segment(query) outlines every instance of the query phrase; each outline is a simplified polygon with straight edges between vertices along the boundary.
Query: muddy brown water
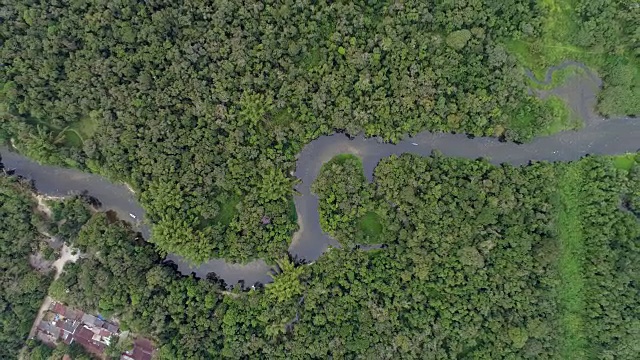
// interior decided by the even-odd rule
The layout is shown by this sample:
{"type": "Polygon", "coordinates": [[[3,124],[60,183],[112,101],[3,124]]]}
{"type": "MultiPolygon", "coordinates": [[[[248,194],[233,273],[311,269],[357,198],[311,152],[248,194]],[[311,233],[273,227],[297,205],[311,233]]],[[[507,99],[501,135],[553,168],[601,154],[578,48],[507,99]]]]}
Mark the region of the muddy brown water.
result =
{"type": "MultiPolygon", "coordinates": [[[[573,62],[567,62],[550,69],[543,84],[551,81],[551,72],[569,66],[580,66],[588,75],[571,79],[556,89],[538,92],[539,97],[554,94],[562,97],[576,114],[582,118],[585,127],[576,131],[565,131],[551,136],[538,138],[527,144],[501,142],[494,138],[469,138],[465,135],[457,134],[423,132],[394,144],[384,143],[378,138],[365,138],[361,136],[351,139],[341,134],[323,136],[306,145],[299,155],[296,164],[295,176],[301,180],[295,188],[301,194],[294,199],[299,219],[300,229],[293,239],[288,251],[294,256],[312,261],[318,258],[331,246],[338,246],[337,242],[322,231],[319,221],[318,200],[311,192],[310,188],[322,165],[336,155],[343,153],[351,153],[361,157],[366,177],[372,182],[373,170],[380,160],[389,156],[410,153],[426,156],[437,150],[445,155],[472,159],[484,158],[494,164],[505,163],[520,165],[535,161],[567,161],[576,160],[588,154],[611,155],[638,151],[640,147],[640,121],[635,118],[625,117],[606,119],[595,113],[596,95],[601,83],[597,75],[581,64],[573,62]]],[[[151,228],[143,222],[144,212],[133,193],[123,184],[116,184],[99,175],[85,173],[75,170],[39,164],[5,148],[1,148],[2,161],[7,169],[15,169],[16,174],[33,180],[39,192],[51,196],[61,196],[84,192],[100,200],[103,210],[115,210],[120,217],[133,223],[148,240],[151,228]]],[[[241,280],[248,286],[256,282],[266,283],[271,281],[271,268],[262,259],[245,264],[232,264],[219,258],[195,266],[176,254],[169,254],[166,259],[175,263],[181,273],[186,275],[194,273],[201,278],[212,272],[230,284],[234,284],[241,280]]]]}

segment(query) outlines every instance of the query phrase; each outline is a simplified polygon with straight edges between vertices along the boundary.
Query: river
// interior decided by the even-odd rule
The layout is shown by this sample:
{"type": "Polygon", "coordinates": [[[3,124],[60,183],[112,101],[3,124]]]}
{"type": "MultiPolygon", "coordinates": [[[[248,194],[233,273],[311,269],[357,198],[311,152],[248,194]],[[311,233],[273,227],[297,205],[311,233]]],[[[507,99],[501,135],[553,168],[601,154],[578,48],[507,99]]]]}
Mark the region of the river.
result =
{"type": "MultiPolygon", "coordinates": [[[[574,78],[553,90],[536,92],[541,98],[553,93],[566,100],[573,112],[583,120],[584,128],[574,131],[566,131],[550,136],[538,138],[527,144],[501,142],[494,138],[469,138],[465,135],[457,134],[423,132],[394,144],[384,143],[378,138],[365,138],[361,136],[351,139],[341,134],[323,136],[306,145],[297,158],[295,175],[300,181],[296,187],[301,196],[294,196],[300,229],[294,236],[288,251],[293,255],[313,262],[331,245],[338,246],[337,242],[322,231],[319,224],[318,200],[310,191],[311,185],[317,176],[323,164],[339,153],[353,153],[362,159],[366,177],[372,182],[374,168],[381,159],[396,154],[411,153],[427,156],[435,149],[446,155],[472,159],[485,158],[493,163],[525,164],[531,161],[569,161],[578,159],[588,154],[619,154],[638,151],[640,147],[640,120],[628,117],[605,119],[594,112],[597,92],[601,85],[600,79],[580,63],[566,62],[549,70],[543,84],[551,80],[551,71],[570,66],[581,66],[586,72],[586,76],[574,78]]],[[[123,184],[115,184],[98,175],[84,173],[77,170],[41,165],[3,147],[0,151],[5,168],[14,169],[16,174],[33,180],[39,192],[50,196],[63,196],[83,191],[100,200],[103,209],[116,211],[120,218],[131,221],[147,240],[150,235],[150,228],[143,221],[144,211],[137,201],[135,195],[123,184]]],[[[271,282],[270,268],[262,259],[245,264],[228,263],[220,259],[213,259],[196,267],[177,255],[169,254],[166,259],[176,263],[179,271],[186,275],[193,272],[201,278],[213,271],[230,285],[244,279],[246,285],[271,282]]]]}

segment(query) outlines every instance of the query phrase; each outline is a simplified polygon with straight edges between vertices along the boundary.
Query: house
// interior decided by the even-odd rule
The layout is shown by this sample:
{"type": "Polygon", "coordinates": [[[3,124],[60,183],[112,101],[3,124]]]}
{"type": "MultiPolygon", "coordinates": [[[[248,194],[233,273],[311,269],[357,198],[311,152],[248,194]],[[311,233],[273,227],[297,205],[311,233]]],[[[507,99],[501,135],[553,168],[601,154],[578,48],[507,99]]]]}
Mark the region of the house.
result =
{"type": "Polygon", "coordinates": [[[97,317],[94,316],[89,314],[84,314],[81,319],[82,323],[93,326],[95,325],[96,320],[98,320],[97,317]]]}
{"type": "Polygon", "coordinates": [[[53,344],[59,340],[69,345],[76,342],[85,348],[87,351],[97,355],[102,355],[105,349],[110,343],[112,335],[118,334],[119,328],[117,325],[106,322],[98,317],[90,314],[86,314],[80,310],[67,307],[60,303],[52,303],[49,309],[53,314],[49,314],[49,318],[54,320],[49,322],[45,321],[41,321],[38,326],[38,338],[53,344]]]}
{"type": "Polygon", "coordinates": [[[134,348],[131,350],[126,352],[121,356],[121,360],[151,360],[153,356],[155,350],[153,344],[148,340],[143,338],[139,338],[134,341],[134,348]]]}
{"type": "Polygon", "coordinates": [[[77,321],[73,321],[66,319],[62,319],[55,322],[55,326],[62,330],[66,334],[72,334],[76,331],[77,327],[81,324],[77,321]]]}
{"type": "Polygon", "coordinates": [[[56,327],[54,322],[40,321],[40,322],[37,327],[37,329],[53,337],[54,340],[59,338],[62,332],[60,328],[56,327]]]}
{"type": "Polygon", "coordinates": [[[103,342],[99,341],[101,338],[99,334],[94,334],[94,332],[86,326],[81,326],[74,335],[74,340],[81,345],[88,351],[95,354],[99,355],[103,353],[106,346],[103,342]],[[94,340],[94,335],[98,336],[94,340]]]}
{"type": "Polygon", "coordinates": [[[114,333],[118,333],[119,329],[119,327],[113,324],[111,324],[106,322],[101,326],[106,329],[110,332],[116,334],[114,333]]]}

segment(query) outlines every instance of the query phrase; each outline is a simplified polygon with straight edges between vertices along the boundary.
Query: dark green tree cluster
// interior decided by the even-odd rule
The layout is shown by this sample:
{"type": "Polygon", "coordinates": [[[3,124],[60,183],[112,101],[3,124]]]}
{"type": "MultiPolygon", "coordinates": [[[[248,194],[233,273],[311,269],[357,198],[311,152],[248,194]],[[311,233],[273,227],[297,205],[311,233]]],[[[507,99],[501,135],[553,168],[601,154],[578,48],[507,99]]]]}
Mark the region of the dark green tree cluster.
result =
{"type": "Polygon", "coordinates": [[[640,214],[637,207],[640,190],[639,172],[640,166],[636,165],[631,174],[614,168],[607,160],[596,158],[589,158],[579,164],[584,180],[579,199],[583,211],[581,218],[583,236],[585,240],[585,292],[588,297],[585,310],[588,344],[595,358],[634,359],[640,354],[640,295],[640,214]],[[631,207],[626,209],[621,206],[625,198],[632,198],[631,207]]]}
{"type": "Polygon", "coordinates": [[[91,212],[85,200],[79,196],[76,196],[60,201],[53,201],[49,202],[52,214],[50,221],[51,221],[49,232],[51,235],[60,237],[71,244],[75,242],[75,238],[83,225],[91,218],[91,212]]]}
{"type": "Polygon", "coordinates": [[[47,360],[54,355],[53,353],[54,351],[51,347],[37,340],[28,340],[26,346],[20,354],[20,357],[26,360],[47,360]]]}
{"type": "Polygon", "coordinates": [[[361,132],[394,141],[404,134],[426,129],[502,136],[518,140],[528,139],[551,114],[525,91],[523,78],[514,60],[498,42],[505,37],[537,34],[541,20],[537,3],[524,0],[504,2],[411,1],[405,2],[249,1],[126,1],[108,2],[54,0],[43,2],[12,2],[4,5],[0,31],[2,64],[0,71],[1,139],[14,138],[18,148],[29,156],[46,162],[86,167],[132,184],[138,191],[151,220],[155,223],[153,241],[162,248],[200,261],[214,256],[243,261],[251,257],[281,258],[296,226],[286,208],[291,195],[290,173],[297,151],[312,138],[338,130],[354,134],[361,132]],[[528,113],[531,123],[511,125],[513,115],[528,113]],[[266,216],[272,220],[266,226],[260,220],[266,216]]]}
{"type": "Polygon", "coordinates": [[[34,225],[39,214],[34,212],[36,205],[32,197],[28,186],[11,177],[0,176],[0,358],[5,359],[13,358],[24,344],[39,307],[46,295],[51,277],[39,273],[30,266],[29,257],[37,248],[40,236],[34,225]]]}

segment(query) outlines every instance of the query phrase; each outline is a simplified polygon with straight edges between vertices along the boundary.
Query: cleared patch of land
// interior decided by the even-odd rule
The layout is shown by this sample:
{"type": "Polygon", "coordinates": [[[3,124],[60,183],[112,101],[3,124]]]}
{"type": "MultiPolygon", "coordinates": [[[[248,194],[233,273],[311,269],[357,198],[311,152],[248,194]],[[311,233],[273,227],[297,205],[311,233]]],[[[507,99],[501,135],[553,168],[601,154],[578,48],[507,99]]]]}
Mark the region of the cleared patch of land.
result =
{"type": "Polygon", "coordinates": [[[560,342],[561,359],[584,359],[587,347],[583,315],[582,313],[585,308],[583,267],[584,247],[579,199],[582,180],[580,172],[575,166],[569,166],[559,181],[558,198],[559,211],[557,215],[556,224],[560,252],[558,262],[558,269],[561,280],[557,294],[560,312],[560,322],[562,338],[560,342]]]}

